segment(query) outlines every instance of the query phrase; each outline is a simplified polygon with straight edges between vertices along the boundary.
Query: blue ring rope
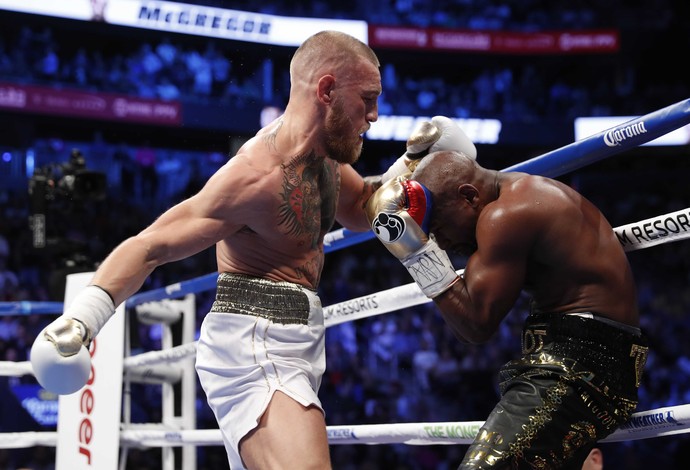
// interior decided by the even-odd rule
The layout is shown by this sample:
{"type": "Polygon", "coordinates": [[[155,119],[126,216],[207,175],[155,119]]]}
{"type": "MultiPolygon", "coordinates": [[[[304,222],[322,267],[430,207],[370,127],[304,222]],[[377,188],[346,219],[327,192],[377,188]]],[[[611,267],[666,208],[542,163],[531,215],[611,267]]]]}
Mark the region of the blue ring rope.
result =
{"type": "MultiPolygon", "coordinates": [[[[626,150],[636,147],[653,140],[685,125],[690,123],[690,98],[613,127],[560,148],[501,170],[505,172],[516,171],[551,177],[557,177],[626,150]]],[[[340,229],[327,234],[325,242],[326,252],[344,248],[376,237],[373,232],[356,232],[346,229],[340,229]]]]}
{"type": "MultiPolygon", "coordinates": [[[[518,171],[551,177],[557,177],[626,150],[637,147],[690,123],[690,99],[687,99],[626,122],[542,155],[506,168],[500,171],[518,171]]],[[[124,303],[127,309],[143,303],[215,289],[218,273],[211,273],[200,277],[133,295],[124,303]]],[[[23,301],[21,302],[0,302],[0,316],[23,314],[53,314],[62,312],[63,302],[39,302],[23,301]]],[[[324,253],[330,253],[375,238],[374,232],[356,232],[346,229],[340,229],[327,233],[324,242],[324,253]]]]}

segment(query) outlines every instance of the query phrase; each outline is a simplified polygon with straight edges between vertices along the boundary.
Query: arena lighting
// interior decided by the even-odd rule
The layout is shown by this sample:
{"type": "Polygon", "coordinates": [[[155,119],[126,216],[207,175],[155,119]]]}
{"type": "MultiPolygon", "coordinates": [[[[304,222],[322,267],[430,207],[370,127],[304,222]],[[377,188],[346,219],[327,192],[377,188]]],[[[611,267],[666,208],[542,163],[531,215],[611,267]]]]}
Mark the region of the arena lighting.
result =
{"type": "MultiPolygon", "coordinates": [[[[377,121],[372,124],[370,130],[366,133],[366,137],[371,140],[383,140],[406,141],[411,132],[417,125],[419,121],[427,121],[432,118],[429,116],[380,115],[377,121]]],[[[497,119],[459,118],[452,119],[460,126],[474,144],[498,144],[500,134],[502,127],[502,122],[497,119]]]]}
{"type": "MultiPolygon", "coordinates": [[[[431,116],[383,115],[379,115],[378,120],[372,123],[370,128],[365,135],[368,140],[384,140],[405,142],[410,134],[417,126],[420,121],[429,121],[431,116]]],[[[499,119],[453,118],[456,123],[461,127],[474,144],[498,144],[502,123],[499,119]]],[[[284,113],[284,109],[273,106],[267,106],[261,110],[261,126],[264,127],[284,113]]]]}
{"type": "MultiPolygon", "coordinates": [[[[605,117],[579,117],[574,120],[574,126],[575,140],[577,141],[598,133],[607,129],[612,129],[619,125],[637,118],[637,116],[609,116],[605,117]]],[[[690,144],[690,125],[686,125],[642,145],[645,146],[680,146],[690,144]]],[[[638,126],[627,129],[627,134],[632,135],[645,132],[643,121],[638,126]]],[[[619,128],[622,133],[626,128],[619,128]]]]}
{"type": "Polygon", "coordinates": [[[308,37],[322,30],[335,30],[345,32],[368,44],[368,26],[365,21],[332,19],[326,18],[305,18],[280,16],[185,3],[143,0],[81,0],[59,1],[31,0],[0,0],[0,10],[5,10],[86,21],[102,22],[123,26],[154,30],[169,33],[177,33],[282,46],[297,47],[308,37]]]}

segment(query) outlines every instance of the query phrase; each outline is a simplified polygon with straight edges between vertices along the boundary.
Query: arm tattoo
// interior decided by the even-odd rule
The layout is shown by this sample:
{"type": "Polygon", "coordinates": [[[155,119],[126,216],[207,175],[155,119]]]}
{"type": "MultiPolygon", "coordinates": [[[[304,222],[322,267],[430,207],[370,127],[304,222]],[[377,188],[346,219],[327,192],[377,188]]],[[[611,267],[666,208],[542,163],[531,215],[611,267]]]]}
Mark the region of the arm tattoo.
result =
{"type": "Polygon", "coordinates": [[[376,176],[372,176],[364,177],[364,185],[362,190],[361,201],[362,208],[364,208],[367,202],[371,195],[379,189],[383,185],[380,174],[376,176]]]}
{"type": "Polygon", "coordinates": [[[323,170],[320,175],[321,201],[321,233],[325,233],[331,229],[335,221],[337,202],[339,192],[341,176],[339,164],[326,160],[323,166],[323,170]]]}

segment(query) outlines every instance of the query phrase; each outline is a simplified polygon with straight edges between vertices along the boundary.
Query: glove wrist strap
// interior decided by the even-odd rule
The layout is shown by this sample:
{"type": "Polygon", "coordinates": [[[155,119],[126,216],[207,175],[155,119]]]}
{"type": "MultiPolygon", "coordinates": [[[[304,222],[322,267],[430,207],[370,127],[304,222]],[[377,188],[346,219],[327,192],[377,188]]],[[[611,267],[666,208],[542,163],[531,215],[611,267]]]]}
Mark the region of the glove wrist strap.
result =
{"type": "Polygon", "coordinates": [[[87,327],[87,337],[89,341],[95,337],[108,320],[115,312],[115,306],[109,293],[100,287],[91,284],[79,292],[63,315],[75,319],[87,327]]]}
{"type": "Polygon", "coordinates": [[[433,299],[447,290],[460,278],[455,270],[446,252],[438,247],[435,241],[431,239],[413,254],[401,261],[422,291],[426,296],[433,299]]]}
{"type": "Polygon", "coordinates": [[[383,183],[411,172],[408,166],[410,161],[405,155],[400,156],[388,169],[381,177],[383,183]]]}

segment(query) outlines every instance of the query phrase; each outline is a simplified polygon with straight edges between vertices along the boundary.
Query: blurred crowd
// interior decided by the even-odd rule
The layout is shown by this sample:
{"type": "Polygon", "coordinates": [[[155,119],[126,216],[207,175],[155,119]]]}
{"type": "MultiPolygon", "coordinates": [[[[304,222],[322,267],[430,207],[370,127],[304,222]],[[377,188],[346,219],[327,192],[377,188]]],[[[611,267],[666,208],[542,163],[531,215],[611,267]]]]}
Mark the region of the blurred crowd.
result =
{"type": "MultiPolygon", "coordinates": [[[[484,420],[497,400],[496,371],[520,351],[519,333],[529,305],[523,298],[489,343],[476,346],[459,343],[447,330],[432,303],[330,327],[327,332],[327,369],[320,392],[329,425],[484,420]]],[[[0,302],[61,300],[65,273],[91,270],[120,241],[146,227],[163,209],[195,193],[227,156],[212,152],[176,150],[174,140],[169,148],[103,141],[89,130],[81,142],[37,137],[31,149],[45,161],[64,161],[72,147],[82,147],[91,167],[108,175],[107,197],[91,201],[52,201],[47,225],[55,244],[43,249],[34,248],[29,224],[32,208],[25,188],[0,187],[0,302]]],[[[65,28],[7,23],[0,33],[0,81],[72,87],[169,100],[210,100],[227,104],[229,113],[251,100],[279,106],[286,102],[288,53],[272,49],[246,49],[231,42],[184,40],[178,37],[128,38],[114,45],[101,37],[87,39],[65,28]]],[[[508,119],[565,119],[582,115],[641,114],[688,97],[688,86],[679,77],[661,76],[647,87],[636,63],[621,59],[583,57],[495,60],[461,59],[459,68],[447,54],[429,68],[382,53],[381,114],[442,114],[458,117],[496,117],[508,119]]],[[[395,0],[382,2],[272,2],[260,11],[280,15],[366,19],[373,23],[457,28],[522,30],[603,28],[636,24],[644,29],[662,29],[672,23],[671,1],[655,3],[653,15],[647,14],[643,2],[613,2],[606,8],[593,8],[593,2],[506,1],[496,2],[395,0]],[[617,25],[609,22],[615,7],[617,25]]],[[[682,241],[629,253],[638,283],[643,326],[653,344],[641,390],[640,410],[690,403],[690,290],[690,242],[682,241]]],[[[622,163],[582,170],[566,180],[598,205],[615,226],[690,207],[690,194],[685,183],[687,166],[668,155],[654,163],[622,163]]],[[[320,292],[325,306],[412,282],[403,266],[374,240],[328,254],[320,292]]],[[[331,446],[336,470],[441,470],[457,468],[466,446],[337,446],[331,446]]],[[[602,445],[609,468],[682,468],[690,441],[682,436],[602,445]]],[[[32,314],[0,317],[0,361],[25,361],[34,338],[53,316],[32,314]]],[[[211,273],[215,268],[213,249],[183,261],[162,267],[150,276],[144,291],[211,273]]],[[[29,452],[0,450],[0,470],[23,467],[39,470],[54,469],[54,449],[40,448],[29,452]]],[[[134,422],[160,422],[160,386],[139,384],[132,389],[134,422]]],[[[127,469],[160,469],[160,451],[131,450],[127,469]]],[[[223,447],[198,448],[199,468],[222,469],[228,467],[223,447]]],[[[139,352],[160,348],[160,334],[143,324],[132,340],[139,352]]],[[[216,427],[200,387],[197,400],[198,429],[216,427]]],[[[213,298],[213,291],[197,295],[197,330],[213,298]]],[[[361,173],[376,174],[386,167],[384,160],[362,158],[361,173]]],[[[31,376],[0,378],[10,386],[36,382],[31,376]]],[[[256,11],[257,3],[235,2],[235,9],[256,11]]],[[[13,432],[12,423],[0,418],[0,432],[13,432]]],[[[208,0],[208,4],[226,8],[226,2],[208,0]]]]}
{"type": "MultiPolygon", "coordinates": [[[[686,81],[683,76],[658,69],[651,80],[649,70],[637,68],[643,60],[651,68],[660,51],[638,49],[611,57],[596,54],[570,57],[567,62],[557,57],[508,57],[491,61],[469,54],[452,56],[447,53],[430,53],[415,52],[403,60],[399,54],[380,51],[383,93],[380,99],[380,113],[384,115],[427,115],[431,113],[460,117],[489,117],[507,120],[572,119],[579,116],[639,115],[683,99],[686,81]],[[422,59],[430,65],[418,67],[422,59]]],[[[126,36],[98,36],[90,32],[76,33],[67,27],[8,24],[0,32],[0,81],[41,84],[126,94],[143,98],[220,103],[239,111],[248,103],[282,107],[287,101],[289,51],[237,47],[236,43],[218,40],[190,41],[174,36],[135,38],[126,36]],[[123,47],[107,47],[112,40],[120,41],[123,47]]],[[[671,43],[671,48],[684,45],[671,43]]]]}
{"type": "MultiPolygon", "coordinates": [[[[488,345],[465,345],[454,339],[431,303],[335,326],[327,331],[327,370],[320,390],[329,425],[484,420],[497,399],[496,376],[497,368],[520,351],[519,332],[529,307],[523,298],[488,345]]],[[[88,270],[121,240],[153,221],[157,213],[153,200],[170,205],[197,191],[206,175],[201,173],[173,192],[159,189],[156,196],[147,195],[145,176],[141,169],[134,170],[130,189],[122,192],[121,180],[110,181],[107,198],[54,209],[51,231],[68,250],[58,255],[33,248],[28,223],[30,208],[24,192],[1,191],[0,201],[0,301],[24,301],[59,300],[62,295],[60,279],[67,272],[88,270]]],[[[690,403],[690,346],[686,339],[690,331],[690,294],[686,287],[690,278],[690,243],[682,241],[629,253],[638,283],[643,326],[652,340],[652,349],[641,391],[640,410],[690,403]]],[[[609,217],[615,226],[690,207],[690,196],[684,188],[683,175],[671,158],[668,167],[652,172],[643,165],[632,166],[623,159],[611,169],[578,172],[569,183],[588,195],[609,217]],[[620,199],[610,198],[611,187],[619,189],[620,199]],[[625,188],[637,184],[633,193],[625,188]]],[[[374,240],[328,254],[320,292],[325,306],[412,282],[400,263],[374,240]]],[[[380,446],[332,446],[336,469],[394,468],[401,470],[454,468],[464,451],[464,446],[417,446],[395,445],[384,451],[380,446]]],[[[52,319],[51,315],[0,316],[0,360],[25,361],[35,335],[52,319]]],[[[666,438],[604,446],[608,463],[616,459],[632,459],[638,462],[622,468],[639,469],[639,462],[664,461],[673,469],[677,456],[689,442],[681,437],[671,441],[666,438]]],[[[212,249],[182,262],[161,267],[148,279],[144,291],[207,274],[215,269],[212,249]]],[[[134,385],[133,421],[138,422],[160,422],[160,386],[134,385]]],[[[160,331],[141,324],[133,341],[136,352],[160,349],[160,331]]],[[[161,453],[153,451],[131,453],[128,469],[158,469],[161,453]]],[[[199,448],[200,468],[224,468],[225,453],[222,447],[199,448]]],[[[215,424],[199,387],[197,400],[198,428],[213,428],[215,424]]],[[[197,330],[212,301],[213,291],[197,295],[197,330]]],[[[107,159],[110,174],[122,177],[123,159],[115,159],[117,145],[107,159]]],[[[15,383],[33,383],[33,376],[8,379],[15,383]]],[[[377,173],[376,162],[370,162],[366,174],[377,173]]],[[[12,423],[4,423],[4,432],[12,432],[12,423]]],[[[455,266],[463,266],[463,259],[456,259],[455,266]]],[[[148,149],[162,154],[166,149],[148,149]]]]}
{"type": "MultiPolygon", "coordinates": [[[[365,20],[372,24],[383,25],[448,28],[455,29],[534,31],[553,29],[592,29],[610,27],[612,23],[622,26],[633,19],[638,27],[660,27],[672,21],[672,7],[676,1],[664,0],[651,4],[618,0],[603,3],[592,0],[569,1],[565,0],[550,1],[546,0],[493,0],[480,2],[469,0],[387,0],[376,2],[361,0],[343,3],[332,2],[327,0],[305,1],[278,0],[265,4],[257,4],[250,0],[233,1],[231,9],[251,11],[274,15],[365,20]]],[[[228,3],[221,0],[202,0],[194,3],[228,9],[228,3]]]]}

